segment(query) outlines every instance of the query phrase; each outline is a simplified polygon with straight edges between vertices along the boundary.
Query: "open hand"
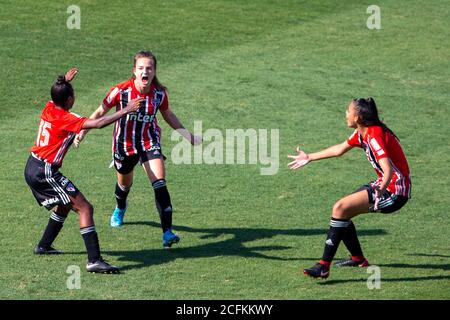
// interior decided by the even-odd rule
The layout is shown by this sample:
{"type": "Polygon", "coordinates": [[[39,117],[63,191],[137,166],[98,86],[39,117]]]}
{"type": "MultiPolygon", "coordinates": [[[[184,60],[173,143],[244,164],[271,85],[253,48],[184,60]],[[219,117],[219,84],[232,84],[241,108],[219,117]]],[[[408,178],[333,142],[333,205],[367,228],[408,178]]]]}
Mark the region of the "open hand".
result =
{"type": "Polygon", "coordinates": [[[70,70],[66,72],[65,77],[65,78],[67,82],[71,82],[75,77],[77,74],[79,70],[78,68],[71,68],[70,70]]]}
{"type": "Polygon", "coordinates": [[[288,163],[289,168],[292,169],[297,169],[302,167],[306,165],[310,162],[309,156],[303,151],[298,147],[297,146],[296,152],[297,150],[297,155],[288,155],[288,158],[294,159],[292,162],[288,163]]]}
{"type": "Polygon", "coordinates": [[[74,141],[74,145],[77,149],[78,148],[81,142],[84,138],[88,131],[89,130],[82,130],[75,136],[74,141]]]}
{"type": "Polygon", "coordinates": [[[376,211],[378,210],[378,206],[380,201],[383,194],[380,189],[379,186],[376,186],[374,187],[375,193],[374,207],[373,210],[376,211]]]}

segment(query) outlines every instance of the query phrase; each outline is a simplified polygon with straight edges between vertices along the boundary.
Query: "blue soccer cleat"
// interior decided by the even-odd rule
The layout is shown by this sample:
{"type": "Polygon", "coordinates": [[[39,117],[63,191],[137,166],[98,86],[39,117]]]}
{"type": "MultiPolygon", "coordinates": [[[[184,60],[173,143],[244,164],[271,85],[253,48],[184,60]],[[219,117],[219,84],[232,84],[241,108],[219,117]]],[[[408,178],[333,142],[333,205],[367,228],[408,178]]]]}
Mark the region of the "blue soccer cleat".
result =
{"type": "Polygon", "coordinates": [[[113,227],[119,227],[123,225],[124,216],[126,211],[126,207],[125,209],[121,209],[117,207],[116,207],[113,212],[110,219],[110,226],[113,227]]]}
{"type": "Polygon", "coordinates": [[[176,234],[173,233],[171,229],[168,229],[163,235],[163,247],[166,248],[170,248],[174,243],[178,243],[180,241],[180,237],[176,234]]]}

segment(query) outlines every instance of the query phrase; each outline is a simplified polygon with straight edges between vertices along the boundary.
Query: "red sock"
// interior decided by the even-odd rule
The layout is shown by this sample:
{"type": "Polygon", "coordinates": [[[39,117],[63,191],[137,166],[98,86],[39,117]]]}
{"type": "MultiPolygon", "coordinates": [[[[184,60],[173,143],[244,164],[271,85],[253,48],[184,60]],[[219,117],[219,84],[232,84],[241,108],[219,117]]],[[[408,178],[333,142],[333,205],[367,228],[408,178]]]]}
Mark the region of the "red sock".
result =
{"type": "Polygon", "coordinates": [[[364,256],[353,256],[350,258],[354,261],[363,261],[365,259],[364,256]]]}
{"type": "Polygon", "coordinates": [[[322,265],[326,266],[328,269],[330,266],[331,264],[332,263],[324,260],[320,260],[319,263],[322,265]]]}

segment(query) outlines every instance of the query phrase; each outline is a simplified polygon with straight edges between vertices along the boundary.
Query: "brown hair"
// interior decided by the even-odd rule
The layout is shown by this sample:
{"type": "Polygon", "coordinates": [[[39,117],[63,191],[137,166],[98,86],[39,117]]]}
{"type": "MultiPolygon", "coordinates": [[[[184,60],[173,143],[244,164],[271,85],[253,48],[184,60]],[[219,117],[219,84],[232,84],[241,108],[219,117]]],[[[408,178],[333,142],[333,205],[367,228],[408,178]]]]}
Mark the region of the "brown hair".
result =
{"type": "MultiPolygon", "coordinates": [[[[134,63],[133,65],[135,68],[137,60],[141,58],[148,58],[152,59],[154,63],[155,70],[156,72],[157,66],[157,61],[156,57],[152,52],[148,51],[140,51],[134,55],[134,63]]],[[[156,75],[156,73],[152,81],[152,82],[157,89],[160,90],[167,90],[167,88],[163,85],[161,83],[158,79],[156,75]]],[[[134,78],[135,78],[134,74],[133,77],[134,78]]]]}

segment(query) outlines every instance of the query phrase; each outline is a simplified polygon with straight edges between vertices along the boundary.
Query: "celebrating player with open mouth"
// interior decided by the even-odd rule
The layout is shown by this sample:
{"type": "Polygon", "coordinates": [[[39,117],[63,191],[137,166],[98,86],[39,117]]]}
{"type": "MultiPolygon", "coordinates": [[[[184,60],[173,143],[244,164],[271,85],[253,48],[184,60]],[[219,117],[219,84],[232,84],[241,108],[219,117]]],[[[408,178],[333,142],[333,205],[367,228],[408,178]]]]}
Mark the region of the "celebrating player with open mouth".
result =
{"type": "Polygon", "coordinates": [[[112,123],[125,115],[138,110],[142,99],[136,99],[130,102],[127,107],[111,115],[96,119],[89,119],[85,117],[81,117],[69,111],[75,102],[75,96],[73,88],[69,82],[74,78],[78,70],[74,68],[67,72],[65,76],[59,76],[51,89],[52,100],[48,102],[42,112],[38,134],[35,144],[31,150],[31,154],[27,162],[25,170],[25,179],[38,203],[49,210],[54,209],[44,233],[39,243],[34,249],[34,254],[57,254],[62,253],[51,246],[59,233],[68,214],[72,210],[79,214],[80,232],[84,240],[88,255],[87,271],[103,273],[118,273],[118,268],[107,263],[101,257],[98,237],[95,228],[93,217],[93,207],[71,181],[63,175],[59,170],[62,165],[63,160],[76,135],[81,129],[102,128],[112,123]]]}
{"type": "MultiPolygon", "coordinates": [[[[156,116],[159,110],[165,121],[174,129],[178,131],[194,145],[201,143],[201,138],[195,136],[185,129],[174,113],[170,110],[167,89],[159,81],[156,75],[157,65],[156,57],[150,51],[140,51],[134,56],[133,77],[113,87],[104,99],[102,104],[90,117],[94,119],[104,115],[114,106],[118,111],[127,106],[130,100],[139,97],[145,98],[138,113],[123,118],[116,122],[113,133],[112,149],[114,166],[117,172],[117,181],[115,189],[115,194],[117,203],[110,220],[110,226],[117,227],[123,225],[124,215],[127,208],[127,197],[133,182],[133,169],[139,161],[142,165],[152,185],[154,191],[156,206],[159,213],[163,235],[163,247],[168,248],[180,240],[179,236],[172,231],[172,205],[165,178],[165,165],[160,143],[161,131],[156,116]]],[[[84,137],[87,131],[82,131],[76,138],[75,142],[76,146],[84,137]]]]}
{"type": "Polygon", "coordinates": [[[368,159],[378,175],[378,179],[361,187],[351,194],[339,200],[333,207],[329,230],[322,259],[317,264],[310,268],[304,269],[304,274],[315,278],[328,278],[330,266],[339,245],[342,240],[351,254],[351,258],[336,263],[337,266],[354,266],[365,267],[370,265],[364,256],[357,236],[355,227],[351,219],[360,214],[371,212],[392,213],[402,208],[411,196],[411,186],[410,173],[407,161],[397,136],[383,123],[379,120],[377,108],[375,102],[372,98],[359,98],[351,101],[346,112],[347,126],[356,129],[351,136],[344,142],[314,153],[307,154],[297,147],[297,155],[287,157],[295,159],[287,165],[292,169],[301,168],[310,162],[327,158],[340,156],[354,147],[358,147],[364,149],[368,159]]]}

